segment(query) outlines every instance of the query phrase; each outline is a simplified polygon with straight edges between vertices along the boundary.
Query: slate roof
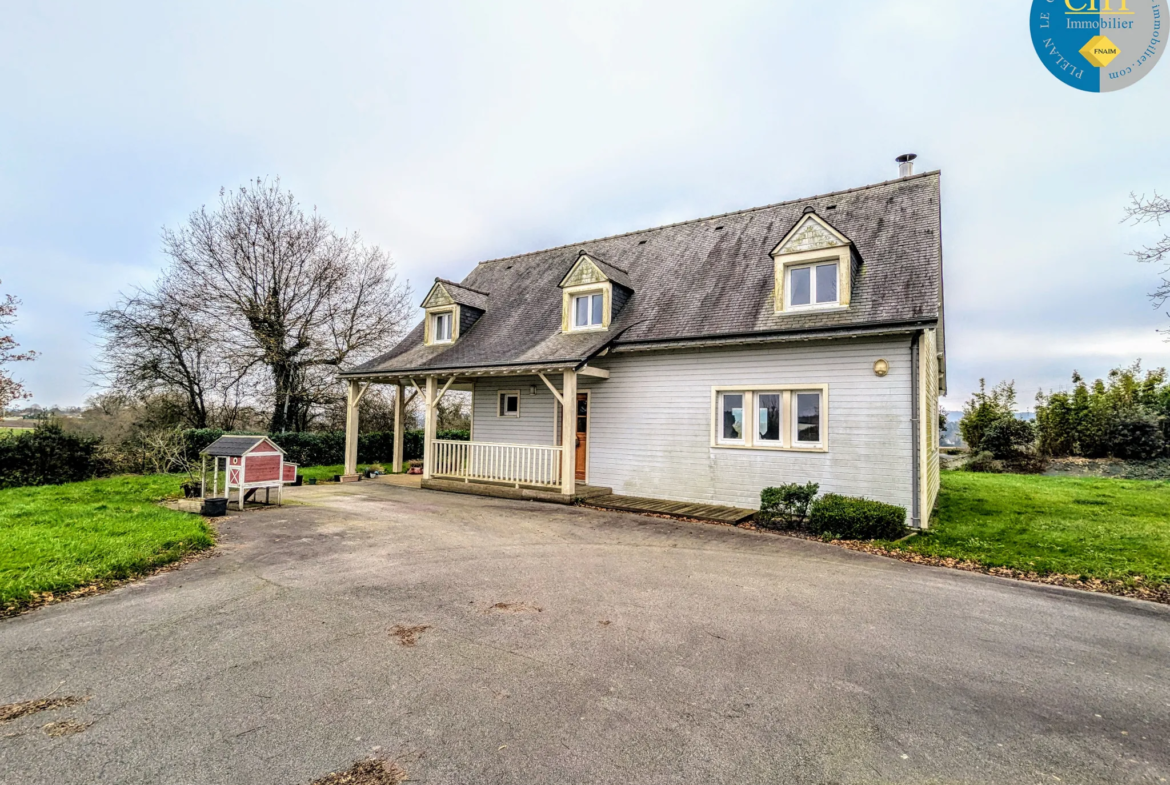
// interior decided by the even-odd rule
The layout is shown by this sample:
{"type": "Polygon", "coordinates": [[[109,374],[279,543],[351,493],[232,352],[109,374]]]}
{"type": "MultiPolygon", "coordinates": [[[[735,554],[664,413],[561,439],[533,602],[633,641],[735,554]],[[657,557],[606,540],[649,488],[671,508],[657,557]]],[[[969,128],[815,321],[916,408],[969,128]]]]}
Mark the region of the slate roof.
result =
{"type": "Polygon", "coordinates": [[[200,451],[200,454],[205,454],[213,456],[221,456],[236,457],[244,455],[267,437],[263,436],[233,436],[229,435],[221,437],[200,451]]]}
{"type": "Polygon", "coordinates": [[[452,345],[424,346],[421,322],[391,351],[342,375],[361,375],[494,366],[550,364],[585,361],[609,343],[616,351],[625,346],[716,339],[863,333],[882,327],[932,326],[942,321],[942,265],[939,173],[935,171],[853,189],[479,263],[457,287],[491,295],[483,316],[452,345]],[[854,279],[850,307],[831,312],[773,312],[774,261],[769,253],[809,208],[851,240],[863,263],[854,279]],[[605,333],[561,333],[562,299],[558,284],[583,251],[623,273],[633,294],[605,333]]]}
{"type": "Polygon", "coordinates": [[[457,304],[471,307],[486,311],[489,293],[470,288],[459,283],[436,277],[434,282],[442,284],[450,296],[457,304]]]}

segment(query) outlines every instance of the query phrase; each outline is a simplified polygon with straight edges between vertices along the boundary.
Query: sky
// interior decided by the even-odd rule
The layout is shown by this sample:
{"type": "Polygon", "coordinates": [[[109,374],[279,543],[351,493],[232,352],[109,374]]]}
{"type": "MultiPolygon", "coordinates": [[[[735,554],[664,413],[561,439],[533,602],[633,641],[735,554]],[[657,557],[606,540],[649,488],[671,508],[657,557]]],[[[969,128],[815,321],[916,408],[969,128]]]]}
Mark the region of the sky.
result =
{"type": "Polygon", "coordinates": [[[1065,86],[1044,70],[1031,45],[1025,0],[927,4],[913,0],[656,2],[215,2],[194,3],[7,3],[0,42],[0,291],[22,299],[14,336],[40,359],[14,368],[41,406],[79,404],[96,389],[91,371],[99,339],[92,314],[114,303],[119,293],[155,280],[165,264],[159,233],[253,177],[277,177],[307,207],[389,251],[420,302],[434,276],[462,279],[478,261],[892,179],[898,153],[917,152],[919,171],[941,169],[949,389],[943,405],[957,410],[981,379],[1014,379],[1024,408],[1039,389],[1066,388],[1073,368],[1092,378],[1141,357],[1145,366],[1170,365],[1170,346],[1157,331],[1170,328],[1170,317],[1148,301],[1160,272],[1125,255],[1160,231],[1122,222],[1129,195],[1170,191],[1170,63],[1124,91],[1089,95],[1065,86]]]}

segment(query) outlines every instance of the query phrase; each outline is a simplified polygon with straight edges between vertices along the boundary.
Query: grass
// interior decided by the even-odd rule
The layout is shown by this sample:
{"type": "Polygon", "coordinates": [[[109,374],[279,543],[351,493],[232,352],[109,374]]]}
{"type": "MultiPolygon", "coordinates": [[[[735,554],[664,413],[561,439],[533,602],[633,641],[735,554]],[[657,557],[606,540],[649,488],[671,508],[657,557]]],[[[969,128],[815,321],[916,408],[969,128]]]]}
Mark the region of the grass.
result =
{"type": "Polygon", "coordinates": [[[38,595],[63,593],[141,575],[213,544],[213,535],[201,517],[160,507],[156,501],[180,495],[181,476],[174,475],[122,476],[62,485],[0,489],[0,605],[0,614],[14,612],[43,598],[38,595]]]}
{"type": "Polygon", "coordinates": [[[1106,581],[1132,582],[1136,577],[1148,585],[1170,584],[1170,482],[1100,478],[974,473],[952,470],[943,473],[939,512],[929,533],[898,543],[882,543],[882,547],[934,557],[973,561],[988,567],[1001,567],[1044,575],[1067,575],[1106,581]]]}

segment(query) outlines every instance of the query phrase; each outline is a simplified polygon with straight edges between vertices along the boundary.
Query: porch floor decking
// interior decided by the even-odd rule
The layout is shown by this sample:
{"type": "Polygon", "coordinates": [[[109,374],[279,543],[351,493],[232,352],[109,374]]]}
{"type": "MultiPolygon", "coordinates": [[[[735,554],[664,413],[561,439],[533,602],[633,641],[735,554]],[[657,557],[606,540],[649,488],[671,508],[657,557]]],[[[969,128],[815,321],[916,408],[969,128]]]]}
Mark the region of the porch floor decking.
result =
{"type": "Polygon", "coordinates": [[[603,496],[594,496],[586,500],[587,505],[608,509],[640,513],[657,513],[737,525],[754,517],[757,511],[749,509],[725,506],[671,501],[611,494],[603,496]]]}

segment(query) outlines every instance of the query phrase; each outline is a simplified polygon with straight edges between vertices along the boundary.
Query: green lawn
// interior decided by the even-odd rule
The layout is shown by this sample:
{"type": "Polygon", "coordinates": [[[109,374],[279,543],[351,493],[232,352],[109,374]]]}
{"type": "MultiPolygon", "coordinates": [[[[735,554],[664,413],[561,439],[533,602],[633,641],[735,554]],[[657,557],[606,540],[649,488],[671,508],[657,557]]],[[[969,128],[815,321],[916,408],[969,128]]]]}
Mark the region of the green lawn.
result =
{"type": "Polygon", "coordinates": [[[1170,482],[979,473],[943,471],[939,510],[930,533],[899,543],[884,543],[885,547],[928,555],[975,561],[989,567],[1006,567],[1043,574],[1059,574],[1123,581],[1142,575],[1151,584],[1170,582],[1170,482]]]}
{"type": "Polygon", "coordinates": [[[201,517],[160,507],[155,501],[180,495],[181,476],[124,476],[62,485],[0,489],[0,612],[15,610],[33,600],[33,593],[59,593],[110,580],[132,577],[212,545],[213,535],[201,517]]]}
{"type": "MultiPolygon", "coordinates": [[[[306,481],[311,478],[315,479],[319,482],[332,481],[334,476],[342,474],[345,468],[341,463],[336,465],[299,467],[298,472],[306,481]]],[[[389,473],[390,462],[372,464],[362,463],[357,465],[357,472],[361,473],[371,466],[380,466],[384,472],[389,473]]]]}

